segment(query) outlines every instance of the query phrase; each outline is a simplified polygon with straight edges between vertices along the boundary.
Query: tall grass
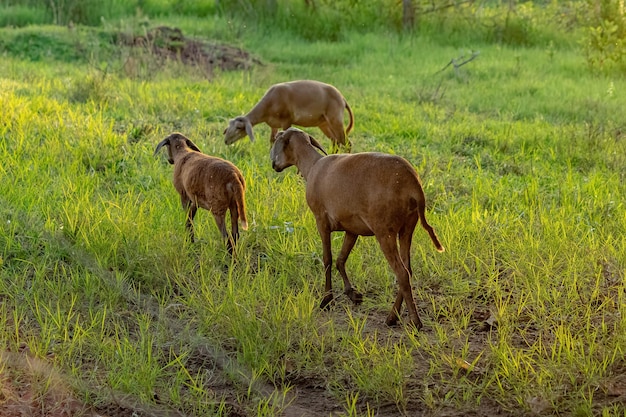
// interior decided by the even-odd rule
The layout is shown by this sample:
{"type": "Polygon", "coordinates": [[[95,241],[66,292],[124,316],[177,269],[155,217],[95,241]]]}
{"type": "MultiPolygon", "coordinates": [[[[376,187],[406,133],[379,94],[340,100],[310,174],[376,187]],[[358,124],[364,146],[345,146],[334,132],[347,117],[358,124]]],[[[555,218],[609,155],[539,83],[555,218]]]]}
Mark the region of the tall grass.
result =
{"type": "MultiPolygon", "coordinates": [[[[173,63],[144,78],[114,71],[102,74],[94,60],[31,59],[8,53],[0,63],[0,289],[1,349],[45,361],[66,376],[73,392],[92,406],[131,403],[142,409],[173,409],[187,415],[274,415],[295,406],[325,415],[342,409],[345,415],[410,415],[417,411],[459,413],[479,407],[487,413],[621,415],[619,381],[624,369],[626,224],[624,80],[618,76],[591,74],[576,51],[569,48],[514,48],[467,41],[480,57],[456,71],[439,69],[466,51],[424,37],[349,32],[339,41],[308,41],[277,30],[263,37],[246,30],[239,42],[263,58],[265,64],[248,71],[217,74],[211,81],[173,63]],[[448,251],[437,255],[424,232],[417,229],[413,247],[414,291],[425,329],[417,334],[408,327],[387,328],[383,323],[396,291],[393,275],[374,239],[360,239],[347,265],[354,283],[366,296],[359,308],[340,295],[329,312],[317,309],[323,289],[320,247],[314,220],[304,201],[304,183],[295,170],[273,173],[268,158],[269,128],[256,126],[257,141],[224,146],[221,133],[229,118],[249,110],[270,84],[292,78],[317,78],[339,86],[355,111],[354,151],[378,150],[406,156],[420,172],[428,202],[428,217],[448,251]],[[185,241],[184,215],[171,181],[172,169],[161,156],[151,155],[157,142],[174,129],[186,133],[204,152],[227,158],[240,167],[247,181],[249,230],[243,234],[235,261],[227,256],[210,214],[198,212],[196,245],[185,241]]],[[[225,24],[178,18],[198,35],[230,30],[225,24]]],[[[332,241],[336,254],[342,240],[337,235],[332,241]]],[[[56,31],[41,27],[43,37],[56,31]]]]}

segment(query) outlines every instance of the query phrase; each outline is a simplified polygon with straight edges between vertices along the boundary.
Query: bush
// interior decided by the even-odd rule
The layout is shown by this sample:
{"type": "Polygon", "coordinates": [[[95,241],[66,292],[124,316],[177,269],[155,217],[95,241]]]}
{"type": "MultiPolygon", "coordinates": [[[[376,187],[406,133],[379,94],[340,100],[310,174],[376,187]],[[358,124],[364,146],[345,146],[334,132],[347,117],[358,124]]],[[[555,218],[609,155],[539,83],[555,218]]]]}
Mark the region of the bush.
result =
{"type": "MultiPolygon", "coordinates": [[[[18,24],[10,22],[8,24],[16,26],[21,26],[28,24],[46,23],[50,22],[58,25],[77,24],[96,26],[100,24],[103,19],[115,19],[134,14],[141,0],[26,0],[8,0],[5,6],[10,19],[17,19],[18,24]]],[[[0,23],[8,19],[4,12],[0,16],[0,23]]]]}
{"type": "Polygon", "coordinates": [[[247,26],[271,27],[271,30],[282,29],[308,40],[318,40],[335,41],[341,39],[345,31],[369,32],[376,30],[406,31],[423,34],[447,44],[466,44],[470,42],[494,42],[518,46],[560,44],[563,40],[557,37],[559,20],[568,9],[556,3],[536,5],[531,1],[509,1],[505,2],[449,0],[434,2],[430,0],[412,0],[410,9],[415,13],[406,17],[402,1],[396,0],[219,0],[217,13],[244,20],[247,26]]]}
{"type": "Polygon", "coordinates": [[[219,4],[218,12],[223,15],[242,18],[247,22],[248,26],[265,26],[290,32],[307,40],[317,40],[336,41],[342,38],[344,31],[369,31],[383,27],[389,27],[396,1],[392,0],[254,0],[221,0],[219,4]]]}
{"type": "Polygon", "coordinates": [[[50,23],[50,19],[45,10],[46,9],[37,8],[21,5],[16,5],[12,6],[8,6],[0,9],[0,27],[12,26],[15,27],[23,27],[29,25],[50,23]]]}
{"type": "Polygon", "coordinates": [[[623,0],[601,0],[599,4],[590,4],[592,15],[592,19],[583,40],[583,47],[587,62],[591,70],[608,71],[615,70],[626,71],[626,13],[623,0]]]}
{"type": "Polygon", "coordinates": [[[48,59],[52,59],[69,62],[83,60],[84,51],[79,49],[67,30],[55,30],[44,32],[29,28],[23,28],[9,31],[5,31],[0,39],[0,51],[9,55],[32,61],[40,61],[48,59]]]}

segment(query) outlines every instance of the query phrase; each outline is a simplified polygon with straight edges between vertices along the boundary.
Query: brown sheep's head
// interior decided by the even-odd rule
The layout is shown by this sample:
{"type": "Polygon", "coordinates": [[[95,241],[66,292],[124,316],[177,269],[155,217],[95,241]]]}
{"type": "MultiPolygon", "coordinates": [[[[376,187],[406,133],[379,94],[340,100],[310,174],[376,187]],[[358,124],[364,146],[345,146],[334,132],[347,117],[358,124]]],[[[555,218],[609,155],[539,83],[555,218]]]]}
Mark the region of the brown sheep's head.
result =
{"type": "Polygon", "coordinates": [[[247,135],[252,143],[255,139],[251,124],[248,118],[244,116],[240,116],[230,120],[228,127],[224,130],[225,142],[226,145],[229,145],[245,137],[247,135]]]}
{"type": "Polygon", "coordinates": [[[172,133],[158,144],[153,155],[157,154],[161,147],[167,146],[168,154],[168,162],[173,165],[175,162],[176,155],[188,149],[190,149],[194,151],[201,152],[197,146],[189,139],[180,133],[172,133]]]}
{"type": "Polygon", "coordinates": [[[310,146],[319,149],[324,155],[328,155],[321,145],[311,136],[302,130],[292,127],[284,131],[278,132],[270,152],[270,156],[273,168],[277,173],[297,163],[297,157],[295,149],[302,146],[310,146]]]}

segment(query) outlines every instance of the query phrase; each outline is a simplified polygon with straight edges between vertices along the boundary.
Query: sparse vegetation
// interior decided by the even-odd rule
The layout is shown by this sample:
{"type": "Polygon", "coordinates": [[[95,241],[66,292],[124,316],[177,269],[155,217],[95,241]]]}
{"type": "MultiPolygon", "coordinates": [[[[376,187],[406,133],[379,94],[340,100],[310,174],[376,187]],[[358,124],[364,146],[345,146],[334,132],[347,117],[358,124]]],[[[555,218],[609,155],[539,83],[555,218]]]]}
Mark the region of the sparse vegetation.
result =
{"type": "MultiPolygon", "coordinates": [[[[626,84],[621,67],[590,65],[584,47],[586,29],[597,23],[582,19],[588,2],[549,3],[506,2],[520,31],[465,32],[461,23],[476,24],[455,10],[428,14],[413,32],[391,31],[380,25],[368,30],[348,25],[335,37],[293,36],[299,25],[284,27],[222,15],[201,1],[202,17],[193,17],[191,2],[181,2],[179,15],[155,1],[91,28],[75,21],[73,27],[35,25],[0,29],[0,368],[0,415],[168,415],[201,416],[342,415],[348,416],[465,415],[476,408],[481,415],[586,415],[623,416],[626,391],[626,241],[626,84]],[[271,168],[267,141],[225,146],[222,133],[229,119],[252,108],[270,84],[305,77],[330,82],[342,91],[354,111],[353,152],[376,150],[401,155],[413,163],[422,177],[429,218],[447,252],[438,255],[423,232],[414,235],[412,286],[424,330],[412,332],[405,314],[399,327],[387,328],[383,320],[396,291],[393,275],[373,238],[358,241],[346,269],[365,298],[359,307],[339,296],[330,312],[318,309],[323,290],[321,243],[304,197],[304,183],[295,171],[276,175],[271,168]],[[152,156],[155,145],[172,130],[188,134],[205,153],[231,160],[246,177],[249,231],[241,234],[235,261],[228,256],[210,216],[198,216],[195,225],[200,242],[188,243],[177,196],[164,160],[152,156]],[[245,68],[206,70],[150,48],[122,42],[159,27],[177,28],[188,41],[226,44],[253,57],[245,68]],[[479,51],[477,58],[463,66],[443,68],[454,59],[479,51]],[[517,36],[530,42],[507,41],[517,36]]],[[[331,3],[316,1],[319,14],[331,13],[331,3]]],[[[269,128],[260,124],[258,137],[269,137],[269,128]]],[[[484,8],[495,20],[504,16],[484,8]]]]}

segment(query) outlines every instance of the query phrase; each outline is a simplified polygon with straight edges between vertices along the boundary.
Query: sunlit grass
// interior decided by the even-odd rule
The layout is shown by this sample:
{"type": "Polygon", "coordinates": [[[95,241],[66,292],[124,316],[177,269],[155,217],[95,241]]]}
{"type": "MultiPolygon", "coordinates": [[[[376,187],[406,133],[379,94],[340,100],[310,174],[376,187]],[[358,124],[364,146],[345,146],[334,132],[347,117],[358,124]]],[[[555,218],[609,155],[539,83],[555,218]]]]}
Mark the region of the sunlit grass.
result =
{"type": "MultiPolygon", "coordinates": [[[[101,78],[91,65],[35,64],[10,58],[0,61],[0,179],[0,340],[5,350],[28,353],[63,369],[90,402],[104,402],[111,391],[150,405],[157,401],[192,415],[223,414],[236,403],[252,415],[275,415],[292,402],[293,388],[304,381],[325,393],[350,415],[375,415],[378,407],[391,405],[399,411],[465,409],[488,402],[510,412],[621,415],[610,399],[620,392],[610,384],[624,370],[626,222],[625,197],[624,80],[588,75],[569,48],[551,56],[538,49],[517,50],[480,45],[481,55],[459,73],[434,74],[459,52],[419,39],[398,39],[381,35],[356,36],[342,43],[309,44],[277,35],[277,40],[244,39],[271,67],[219,75],[209,82],[194,72],[168,67],[146,80],[113,73],[101,78]],[[341,294],[342,285],[336,273],[333,283],[338,302],[327,312],[318,309],[323,287],[320,240],[304,197],[304,184],[294,168],[276,175],[269,163],[269,129],[258,125],[256,143],[243,141],[226,148],[220,135],[229,118],[249,110],[269,85],[287,78],[319,78],[339,86],[355,111],[354,151],[378,150],[405,156],[419,169],[427,198],[429,219],[448,251],[438,255],[423,230],[417,227],[412,251],[415,299],[426,328],[418,333],[403,325],[390,329],[382,325],[396,294],[395,279],[373,237],[360,239],[347,265],[355,286],[366,295],[363,305],[355,307],[341,294]],[[205,152],[232,160],[243,171],[247,184],[249,230],[243,234],[234,261],[226,254],[211,215],[201,210],[196,220],[198,244],[185,241],[184,213],[172,184],[172,168],[162,156],[151,155],[157,142],[175,129],[184,132],[205,152]],[[229,386],[231,397],[215,386],[229,386]]],[[[337,234],[332,241],[336,256],[342,238],[337,234]]],[[[327,144],[317,128],[308,130],[327,144]]]]}

